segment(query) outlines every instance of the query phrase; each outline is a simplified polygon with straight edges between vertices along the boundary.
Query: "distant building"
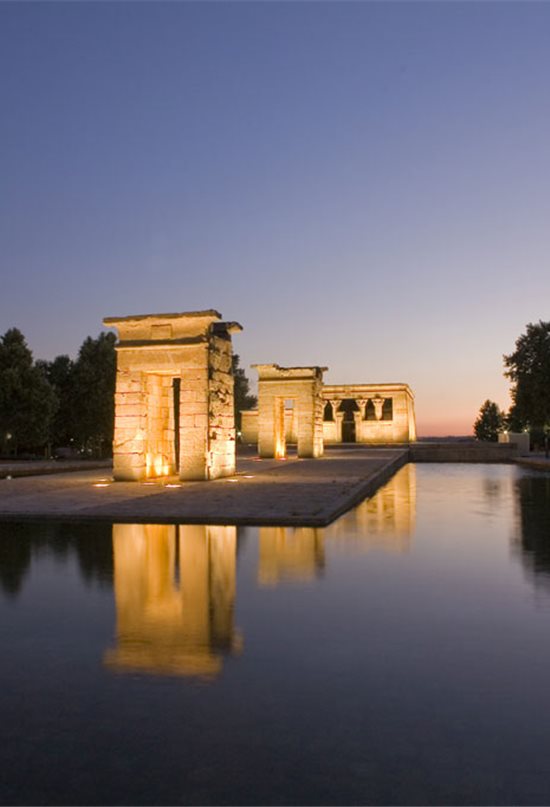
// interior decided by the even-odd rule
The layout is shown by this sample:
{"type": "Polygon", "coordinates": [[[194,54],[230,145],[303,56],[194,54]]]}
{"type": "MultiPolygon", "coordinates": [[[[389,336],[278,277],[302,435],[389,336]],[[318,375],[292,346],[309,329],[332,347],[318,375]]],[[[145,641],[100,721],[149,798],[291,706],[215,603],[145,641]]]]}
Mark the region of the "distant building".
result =
{"type": "MultiPolygon", "coordinates": [[[[408,443],[416,440],[416,428],[413,392],[407,384],[398,383],[380,384],[334,385],[323,385],[320,392],[323,402],[323,444],[353,443],[374,444],[408,443]]],[[[258,409],[241,411],[241,440],[246,443],[256,443],[258,439],[258,409]]],[[[297,443],[299,428],[299,412],[291,399],[286,399],[284,413],[286,443],[297,443]]]]}

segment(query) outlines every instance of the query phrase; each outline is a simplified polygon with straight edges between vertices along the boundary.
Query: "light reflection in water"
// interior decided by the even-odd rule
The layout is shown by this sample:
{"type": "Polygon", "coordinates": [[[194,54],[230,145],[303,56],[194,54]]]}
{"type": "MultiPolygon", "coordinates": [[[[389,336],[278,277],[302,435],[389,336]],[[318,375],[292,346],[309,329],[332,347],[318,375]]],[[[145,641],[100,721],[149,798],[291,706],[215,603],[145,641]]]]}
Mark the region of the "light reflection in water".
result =
{"type": "MultiPolygon", "coordinates": [[[[163,675],[193,675],[214,677],[221,672],[224,653],[240,651],[243,639],[233,626],[235,591],[237,531],[235,526],[113,525],[114,584],[117,617],[116,646],[105,653],[104,662],[107,667],[118,672],[138,671],[163,675]]],[[[414,466],[404,468],[374,496],[325,529],[276,527],[259,528],[258,583],[273,587],[286,582],[302,583],[315,580],[325,568],[325,542],[332,541],[366,551],[376,548],[392,552],[402,552],[408,549],[415,522],[416,479],[414,466]]]]}
{"type": "Polygon", "coordinates": [[[414,532],[416,513],[416,470],[414,465],[407,465],[398,472],[376,495],[360,504],[326,528],[265,527],[259,528],[259,557],[258,582],[263,586],[275,586],[283,583],[312,581],[320,575],[325,567],[325,547],[328,542],[335,542],[360,551],[379,550],[401,553],[409,550],[411,538],[414,532]]]}
{"type": "Polygon", "coordinates": [[[345,542],[346,546],[352,544],[357,550],[366,551],[376,549],[396,553],[407,552],[410,548],[411,539],[414,533],[416,520],[416,466],[409,464],[398,471],[373,497],[362,502],[324,530],[325,540],[345,542]]]}
{"type": "Polygon", "coordinates": [[[263,527],[259,528],[259,556],[258,579],[261,586],[277,586],[281,581],[290,580],[297,582],[307,582],[318,576],[323,569],[325,564],[323,541],[323,530],[312,528],[263,527]]]}
{"type": "Polygon", "coordinates": [[[515,553],[519,555],[528,574],[539,594],[550,594],[550,475],[536,471],[533,475],[520,475],[515,481],[515,491],[516,511],[519,523],[513,546],[515,553]]]}
{"type": "Polygon", "coordinates": [[[117,621],[117,645],[105,653],[104,661],[107,667],[120,672],[138,671],[157,674],[215,676],[221,671],[223,654],[240,650],[241,638],[233,625],[237,527],[153,525],[113,525],[114,580],[117,621]]]}
{"type": "Polygon", "coordinates": [[[103,524],[0,524],[0,612],[3,639],[0,743],[4,803],[72,803],[218,803],[550,804],[547,750],[550,743],[550,693],[549,612],[533,603],[532,592],[550,579],[550,477],[526,473],[511,466],[419,466],[417,515],[414,468],[403,469],[375,496],[326,529],[263,533],[262,559],[277,570],[273,590],[259,585],[259,530],[250,528],[244,550],[239,538],[239,623],[246,631],[246,657],[231,666],[226,655],[240,645],[234,623],[237,530],[212,527],[115,527],[103,524]],[[518,557],[529,573],[526,579],[510,557],[511,527],[518,557]],[[195,675],[214,682],[207,687],[194,686],[195,675]],[[159,683],[155,675],[189,676],[159,683]],[[141,672],[132,681],[113,672],[141,672]],[[302,578],[310,585],[284,586],[302,578]]]}

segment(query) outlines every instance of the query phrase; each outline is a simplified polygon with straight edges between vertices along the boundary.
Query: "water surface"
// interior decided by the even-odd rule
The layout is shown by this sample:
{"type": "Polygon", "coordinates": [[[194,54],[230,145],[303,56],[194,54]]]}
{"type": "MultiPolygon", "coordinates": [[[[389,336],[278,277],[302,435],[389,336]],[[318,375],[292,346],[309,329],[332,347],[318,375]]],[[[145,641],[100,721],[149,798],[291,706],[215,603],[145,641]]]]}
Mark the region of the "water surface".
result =
{"type": "Polygon", "coordinates": [[[147,525],[0,525],[0,628],[3,646],[0,667],[0,799],[8,804],[529,804],[550,802],[550,475],[524,472],[511,466],[424,465],[405,467],[375,496],[325,529],[253,528],[147,525]]]}

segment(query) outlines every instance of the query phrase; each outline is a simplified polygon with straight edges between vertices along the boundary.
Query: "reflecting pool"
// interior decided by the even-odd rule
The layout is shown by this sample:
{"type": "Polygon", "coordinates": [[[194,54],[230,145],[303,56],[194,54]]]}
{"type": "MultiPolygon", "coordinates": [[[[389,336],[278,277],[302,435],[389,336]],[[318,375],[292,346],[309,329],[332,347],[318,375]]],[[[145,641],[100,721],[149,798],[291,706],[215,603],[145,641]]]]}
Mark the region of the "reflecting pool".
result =
{"type": "Polygon", "coordinates": [[[176,525],[0,524],[0,627],[3,647],[0,668],[0,799],[3,804],[534,804],[550,802],[550,475],[495,465],[408,465],[373,497],[327,528],[248,528],[176,525]]]}

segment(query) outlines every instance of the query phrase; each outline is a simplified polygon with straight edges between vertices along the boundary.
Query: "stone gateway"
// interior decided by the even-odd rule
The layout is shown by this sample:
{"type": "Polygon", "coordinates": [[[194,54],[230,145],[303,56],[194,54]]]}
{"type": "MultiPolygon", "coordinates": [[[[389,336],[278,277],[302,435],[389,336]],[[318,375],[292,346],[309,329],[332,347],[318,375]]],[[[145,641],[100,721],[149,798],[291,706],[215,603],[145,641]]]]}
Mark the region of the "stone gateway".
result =
{"type": "Polygon", "coordinates": [[[231,334],[243,330],[237,322],[221,322],[221,316],[215,309],[195,312],[105,318],[104,325],[118,330],[113,457],[115,480],[138,480],[175,474],[182,480],[205,480],[232,475],[235,470],[234,382],[232,368],[232,345],[231,334]]]}
{"type": "Polygon", "coordinates": [[[252,365],[258,370],[258,428],[257,435],[259,456],[267,458],[273,457],[281,458],[286,455],[286,436],[285,409],[292,407],[295,438],[299,457],[320,457],[323,453],[323,400],[321,394],[323,372],[328,368],[314,367],[282,367],[276,364],[252,365]]]}

